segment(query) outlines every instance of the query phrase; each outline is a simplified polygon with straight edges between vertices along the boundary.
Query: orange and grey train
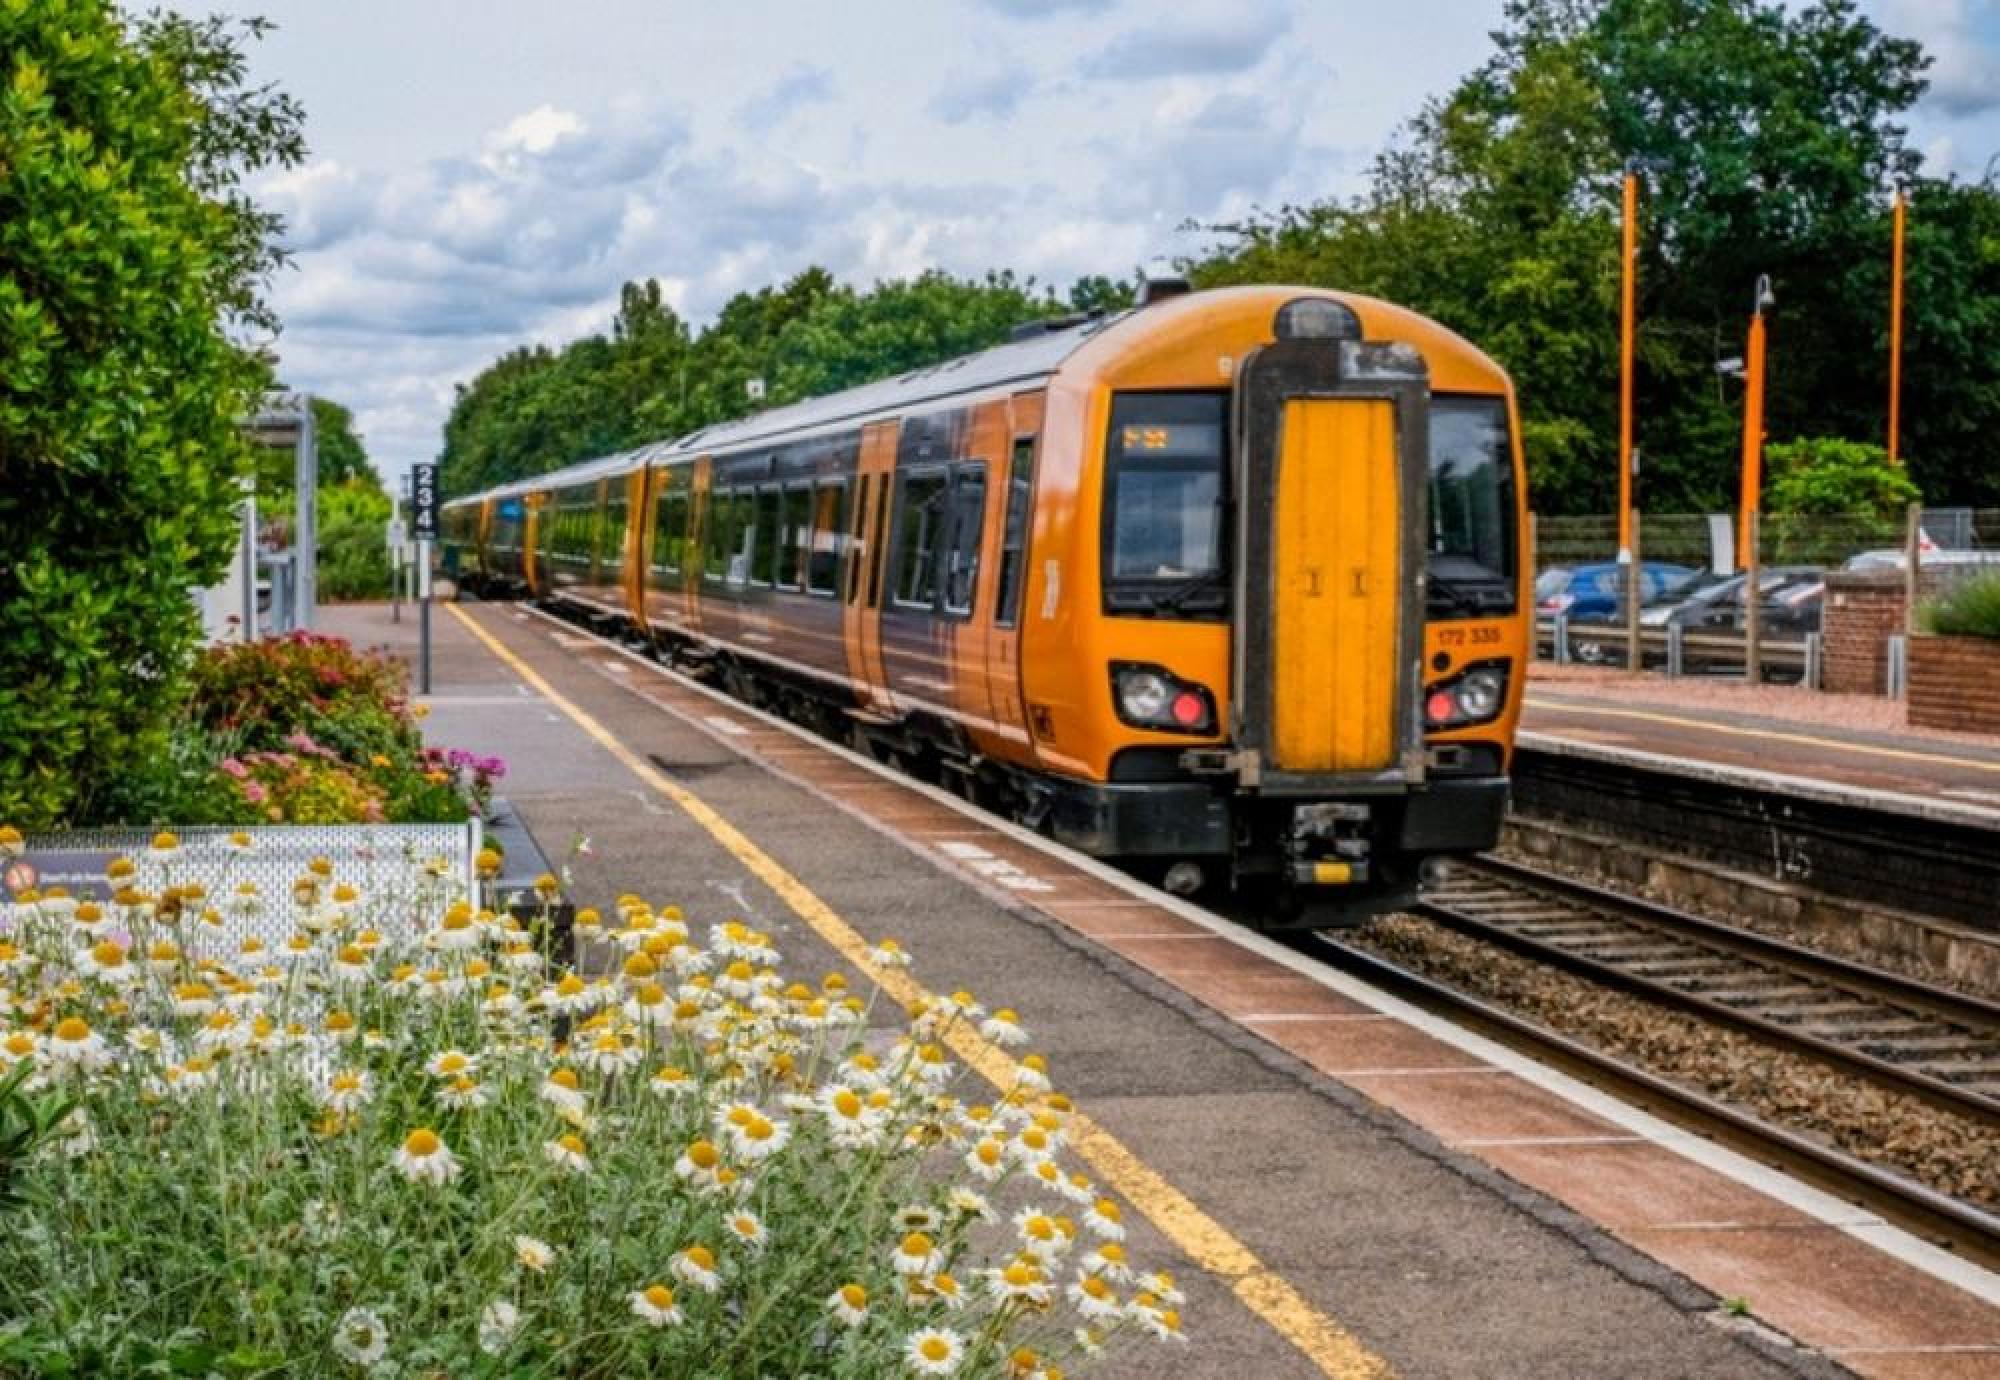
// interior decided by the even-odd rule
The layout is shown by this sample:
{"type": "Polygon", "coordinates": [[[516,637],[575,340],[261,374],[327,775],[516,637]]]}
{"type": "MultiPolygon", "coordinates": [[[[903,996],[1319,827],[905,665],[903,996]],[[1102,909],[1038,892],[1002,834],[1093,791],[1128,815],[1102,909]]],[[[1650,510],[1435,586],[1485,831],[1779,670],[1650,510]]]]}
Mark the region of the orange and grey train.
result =
{"type": "Polygon", "coordinates": [[[766,706],[826,729],[1084,851],[1151,870],[1177,891],[1210,884],[1254,893],[1266,924],[1323,924],[1404,904],[1434,858],[1491,847],[1499,831],[1529,649],[1521,542],[1525,497],[1514,400],[1506,373],[1470,343],[1419,314],[1362,296],[1300,287],[1168,293],[1122,314],[1044,323],[1000,347],[451,502],[444,532],[471,588],[525,594],[622,629],[666,657],[766,706]]]}

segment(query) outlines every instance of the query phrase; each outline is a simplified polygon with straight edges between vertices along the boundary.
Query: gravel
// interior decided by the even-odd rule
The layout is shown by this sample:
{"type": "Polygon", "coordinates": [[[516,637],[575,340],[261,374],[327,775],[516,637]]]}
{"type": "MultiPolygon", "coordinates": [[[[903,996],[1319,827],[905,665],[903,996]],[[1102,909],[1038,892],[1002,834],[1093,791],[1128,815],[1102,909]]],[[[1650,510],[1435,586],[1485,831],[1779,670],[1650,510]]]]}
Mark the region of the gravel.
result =
{"type": "Polygon", "coordinates": [[[1917,1100],[1827,1068],[1804,1056],[1767,1048],[1748,1037],[1533,964],[1410,915],[1384,916],[1349,938],[1385,957],[1777,1124],[1815,1135],[1848,1153],[1899,1172],[1939,1191],[1991,1210],[2000,1204],[2000,1156],[1989,1128],[1917,1100]]]}

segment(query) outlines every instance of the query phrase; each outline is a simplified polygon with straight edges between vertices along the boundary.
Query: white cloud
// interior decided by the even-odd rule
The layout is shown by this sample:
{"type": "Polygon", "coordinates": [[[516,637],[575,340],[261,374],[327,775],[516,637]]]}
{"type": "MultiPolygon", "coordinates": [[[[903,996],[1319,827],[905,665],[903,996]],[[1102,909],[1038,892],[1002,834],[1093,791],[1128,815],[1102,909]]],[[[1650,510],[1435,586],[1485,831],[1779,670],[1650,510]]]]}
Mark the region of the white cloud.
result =
{"type": "Polygon", "coordinates": [[[1202,3],[1165,16],[1149,12],[1142,23],[1085,57],[1080,69],[1088,76],[1119,80],[1135,80],[1174,75],[1232,73],[1255,67],[1292,26],[1292,14],[1274,0],[1238,0],[1230,4],[1202,3]]]}
{"type": "Polygon", "coordinates": [[[1891,33],[1918,39],[1932,59],[1926,102],[1952,117],[1968,117],[2000,108],[2000,4],[1993,0],[1883,0],[1883,22],[1891,33]]]}

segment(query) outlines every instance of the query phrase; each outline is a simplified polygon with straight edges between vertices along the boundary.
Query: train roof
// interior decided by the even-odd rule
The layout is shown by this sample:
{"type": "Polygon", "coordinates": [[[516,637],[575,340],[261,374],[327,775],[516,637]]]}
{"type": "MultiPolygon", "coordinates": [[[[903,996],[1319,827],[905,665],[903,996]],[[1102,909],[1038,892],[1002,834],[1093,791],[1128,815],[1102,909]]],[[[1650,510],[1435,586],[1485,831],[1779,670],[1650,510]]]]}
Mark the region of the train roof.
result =
{"type": "Polygon", "coordinates": [[[873,414],[902,412],[944,398],[1012,386],[1025,387],[1053,375],[1067,357],[1092,336],[1130,312],[1084,319],[888,378],[696,430],[687,434],[508,483],[451,501],[457,503],[506,498],[528,492],[560,488],[622,474],[660,459],[709,454],[788,440],[873,414]]]}

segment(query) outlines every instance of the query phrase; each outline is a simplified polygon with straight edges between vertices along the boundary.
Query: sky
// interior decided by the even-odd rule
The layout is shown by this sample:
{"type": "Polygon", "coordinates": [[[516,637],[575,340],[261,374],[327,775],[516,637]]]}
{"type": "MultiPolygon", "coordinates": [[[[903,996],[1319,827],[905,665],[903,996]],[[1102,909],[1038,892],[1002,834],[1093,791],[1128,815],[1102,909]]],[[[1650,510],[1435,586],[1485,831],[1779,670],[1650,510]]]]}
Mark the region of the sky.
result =
{"type": "MultiPolygon", "coordinates": [[[[966,276],[1006,267],[1061,289],[1087,272],[1118,276],[1201,247],[1200,225],[1360,190],[1371,159],[1422,104],[1485,59],[1502,0],[1408,0],[1392,7],[1333,0],[711,0],[210,0],[183,10],[269,17],[279,28],[251,50],[252,80],[275,83],[304,103],[310,156],[302,166],[259,176],[253,192],[286,220],[291,263],[270,285],[284,329],[275,346],[284,383],[346,403],[385,480],[437,455],[455,389],[508,349],[607,329],[623,282],[654,276],[674,306],[698,328],[734,293],[779,282],[814,263],[859,286],[935,268],[966,276]]],[[[1889,31],[1921,39],[1934,58],[1931,89],[1909,123],[1930,172],[1977,178],[2000,152],[2000,0],[1862,0],[1862,10],[1889,31]]]]}

